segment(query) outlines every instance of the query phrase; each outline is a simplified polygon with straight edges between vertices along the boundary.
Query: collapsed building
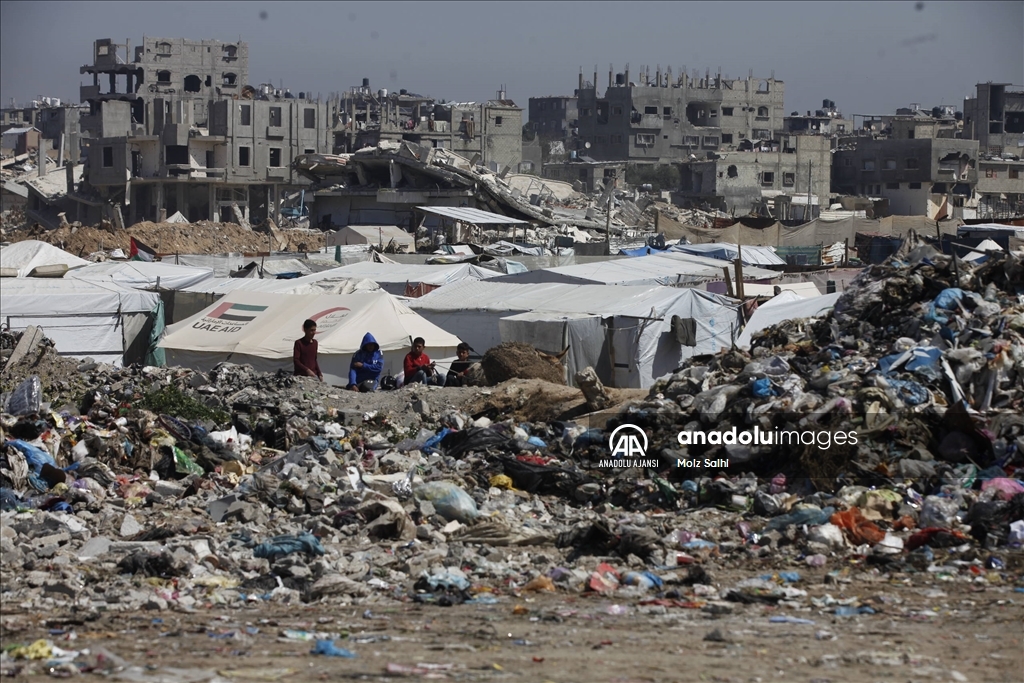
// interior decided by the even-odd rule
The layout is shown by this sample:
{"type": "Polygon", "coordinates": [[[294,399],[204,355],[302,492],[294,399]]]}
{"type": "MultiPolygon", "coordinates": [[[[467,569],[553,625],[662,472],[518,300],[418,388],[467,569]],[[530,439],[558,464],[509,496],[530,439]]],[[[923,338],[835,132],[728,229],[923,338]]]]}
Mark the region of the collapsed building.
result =
{"type": "Polygon", "coordinates": [[[518,172],[522,157],[522,110],[499,89],[494,99],[483,102],[448,103],[408,92],[404,89],[389,93],[388,89],[371,90],[369,78],[364,78],[361,86],[351,88],[331,103],[334,120],[332,152],[336,154],[349,153],[387,141],[397,142],[406,141],[437,149],[447,149],[476,161],[495,172],[509,171],[518,172]]]}
{"type": "Polygon", "coordinates": [[[775,78],[755,79],[752,70],[746,79],[723,78],[722,74],[688,75],[684,66],[675,79],[670,66],[663,73],[659,65],[652,80],[650,68],[640,70],[637,82],[631,81],[628,64],[624,71],[613,76],[611,68],[608,74],[608,86],[603,97],[599,97],[596,68],[592,82],[586,82],[580,72],[578,88],[578,148],[597,160],[623,159],[636,163],[657,164],[678,161],[710,151],[737,149],[742,141],[772,139],[774,131],[782,129],[784,84],[775,78]]]}

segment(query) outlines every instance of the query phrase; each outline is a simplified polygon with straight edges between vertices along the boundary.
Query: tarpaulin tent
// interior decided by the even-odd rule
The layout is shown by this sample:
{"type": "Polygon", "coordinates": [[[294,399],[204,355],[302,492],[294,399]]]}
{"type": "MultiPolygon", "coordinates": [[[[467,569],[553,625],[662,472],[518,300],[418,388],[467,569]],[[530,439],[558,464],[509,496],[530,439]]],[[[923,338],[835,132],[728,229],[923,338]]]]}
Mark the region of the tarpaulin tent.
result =
{"type": "Polygon", "coordinates": [[[607,353],[604,326],[601,316],[585,313],[553,313],[537,311],[532,311],[500,318],[498,322],[501,340],[528,343],[540,350],[551,353],[559,353],[566,348],[570,349],[563,362],[566,373],[566,384],[575,387],[574,374],[589,366],[595,368],[599,375],[609,376],[611,370],[607,353]]]}
{"type": "MultiPolygon", "coordinates": [[[[607,261],[601,261],[537,270],[494,278],[493,282],[524,283],[551,283],[629,285],[671,285],[692,284],[723,279],[723,267],[729,267],[728,263],[718,259],[675,252],[664,252],[659,254],[607,261]]],[[[763,279],[768,280],[778,277],[780,273],[752,266],[744,268],[744,279],[763,279]]]]}
{"type": "MultiPolygon", "coordinates": [[[[408,303],[412,308],[437,325],[457,335],[481,352],[503,341],[501,319],[532,311],[539,318],[556,319],[560,316],[596,316],[602,320],[605,341],[604,364],[611,370],[600,378],[608,385],[622,387],[650,387],[656,378],[672,371],[685,359],[695,355],[712,354],[729,347],[738,328],[738,301],[697,289],[657,286],[618,286],[545,283],[523,284],[490,280],[465,280],[434,291],[408,303]],[[690,344],[680,343],[672,320],[690,321],[694,334],[690,344]]],[[[549,350],[550,339],[543,325],[527,326],[521,322],[514,327],[505,326],[506,331],[533,327],[533,339],[516,338],[549,350]]]]}
{"type": "Polygon", "coordinates": [[[29,277],[33,270],[41,267],[62,265],[70,269],[90,265],[90,262],[47,243],[35,240],[24,240],[0,249],[0,268],[17,271],[17,277],[29,277]]]}
{"type": "Polygon", "coordinates": [[[90,357],[95,360],[119,366],[123,363],[144,362],[149,348],[149,331],[163,314],[159,294],[123,287],[111,282],[106,283],[58,278],[13,278],[4,281],[0,289],[0,319],[13,330],[21,330],[31,325],[42,326],[45,335],[54,341],[58,354],[78,358],[90,357]]]}
{"type": "Polygon", "coordinates": [[[737,348],[750,349],[752,336],[756,333],[769,327],[788,320],[815,317],[826,313],[831,310],[842,293],[838,292],[817,297],[805,298],[794,292],[785,291],[757,308],[746,324],[736,341],[737,348]]]}
{"type": "Polygon", "coordinates": [[[385,355],[385,373],[398,374],[414,337],[424,337],[428,355],[437,359],[454,357],[460,339],[429,322],[393,296],[383,291],[363,292],[344,295],[294,295],[235,291],[226,295],[215,304],[188,319],[169,327],[160,345],[167,353],[168,363],[206,371],[223,361],[252,365],[260,371],[292,370],[293,341],[302,336],[303,320],[312,319],[318,324],[319,363],[327,381],[336,385],[346,385],[351,355],[359,348],[363,335],[368,332],[373,334],[385,355]]]}
{"type": "Polygon", "coordinates": [[[743,245],[741,249],[735,244],[724,242],[717,243],[693,244],[679,244],[671,246],[670,251],[713,258],[730,262],[734,261],[742,251],[742,264],[749,265],[765,266],[772,265],[786,265],[786,261],[777,255],[771,247],[763,246],[751,246],[743,245]]]}
{"type": "Polygon", "coordinates": [[[369,279],[379,284],[382,289],[397,295],[405,295],[407,285],[416,286],[421,284],[426,291],[465,279],[483,279],[500,275],[497,271],[486,269],[470,264],[433,265],[419,264],[381,263],[367,261],[339,267],[319,274],[324,276],[329,273],[331,277],[344,277],[356,279],[369,279]]]}
{"type": "Polygon", "coordinates": [[[104,262],[87,265],[68,272],[64,278],[104,282],[113,282],[130,288],[151,290],[155,289],[178,290],[201,283],[213,277],[213,269],[178,265],[162,262],[130,261],[132,262],[104,262]]]}

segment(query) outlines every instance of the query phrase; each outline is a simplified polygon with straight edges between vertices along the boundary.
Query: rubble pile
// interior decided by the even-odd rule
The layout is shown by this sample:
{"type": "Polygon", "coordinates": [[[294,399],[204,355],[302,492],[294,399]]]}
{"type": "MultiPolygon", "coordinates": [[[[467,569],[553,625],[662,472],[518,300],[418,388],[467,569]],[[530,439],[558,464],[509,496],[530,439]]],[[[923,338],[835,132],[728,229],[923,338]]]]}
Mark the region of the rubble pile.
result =
{"type": "Polygon", "coordinates": [[[38,225],[25,230],[13,231],[7,236],[10,241],[37,240],[57,246],[66,251],[84,257],[97,253],[121,249],[125,254],[129,254],[131,237],[142,242],[160,254],[203,254],[237,252],[245,253],[275,251],[318,251],[326,244],[324,235],[320,230],[300,229],[278,229],[271,227],[261,233],[235,223],[219,223],[201,221],[196,223],[164,223],[140,222],[125,230],[117,230],[109,226],[87,226],[65,225],[53,230],[48,230],[38,225]]]}
{"type": "MultiPolygon", "coordinates": [[[[29,373],[46,350],[21,357],[0,375],[4,406],[0,463],[0,563],[5,609],[74,614],[80,620],[147,609],[155,613],[281,605],[357,606],[367,614],[388,604],[495,605],[515,615],[531,613],[522,596],[579,594],[614,599],[603,617],[695,610],[708,619],[730,615],[800,626],[826,616],[913,623],[927,608],[876,594],[875,584],[941,580],[999,592],[1024,591],[1024,483],[1024,270],[1017,255],[994,256],[974,267],[923,247],[862,273],[825,319],[786,322],[756,336],[754,347],[691,360],[626,410],[522,422],[497,409],[473,413],[444,405],[445,389],[399,390],[392,410],[340,410],[329,405],[333,389],[312,381],[225,363],[206,373],[176,368],[123,368],[79,362],[64,380],[29,373]],[[608,433],[625,422],[640,426],[651,437],[646,456],[659,462],[626,468],[608,433]],[[781,446],[726,436],[755,429],[764,434],[790,430],[814,433],[813,441],[781,446]]],[[[2,654],[4,674],[25,674],[51,665],[55,643],[42,640],[2,654]]],[[[61,661],[79,672],[96,668],[95,653],[61,661]]],[[[360,641],[351,639],[351,650],[319,642],[314,649],[360,656],[360,641]]],[[[19,336],[4,334],[0,348],[14,348],[19,336]]],[[[734,636],[716,630],[704,639],[723,642],[734,636]]],[[[487,396],[504,388],[459,389],[487,396]]]]}

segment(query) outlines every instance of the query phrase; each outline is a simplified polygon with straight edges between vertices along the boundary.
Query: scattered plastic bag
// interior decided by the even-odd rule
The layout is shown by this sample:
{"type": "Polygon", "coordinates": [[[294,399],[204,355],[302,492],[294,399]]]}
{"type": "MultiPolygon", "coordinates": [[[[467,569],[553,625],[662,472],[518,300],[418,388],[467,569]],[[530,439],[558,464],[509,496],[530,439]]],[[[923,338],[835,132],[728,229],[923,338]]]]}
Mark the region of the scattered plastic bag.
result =
{"type": "Polygon", "coordinates": [[[11,394],[4,408],[4,412],[16,416],[22,416],[40,412],[42,405],[42,394],[41,381],[37,375],[32,375],[20,383],[11,394]]]}
{"type": "Polygon", "coordinates": [[[413,491],[416,499],[430,502],[437,513],[449,521],[458,521],[464,523],[469,523],[477,519],[480,514],[475,502],[464,490],[451,482],[438,481],[425,483],[414,487],[413,491]]]}

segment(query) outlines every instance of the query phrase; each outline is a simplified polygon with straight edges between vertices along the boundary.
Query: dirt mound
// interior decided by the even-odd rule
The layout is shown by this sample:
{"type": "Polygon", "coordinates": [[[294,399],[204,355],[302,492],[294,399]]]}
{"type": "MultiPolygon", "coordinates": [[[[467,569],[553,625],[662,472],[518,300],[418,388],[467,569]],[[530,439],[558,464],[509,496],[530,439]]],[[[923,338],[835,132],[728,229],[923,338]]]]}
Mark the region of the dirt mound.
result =
{"type": "Polygon", "coordinates": [[[12,364],[9,360],[23,333],[3,331],[0,335],[0,393],[11,392],[24,380],[33,375],[39,376],[45,400],[53,402],[55,408],[69,401],[76,404],[85,388],[81,376],[77,369],[81,361],[60,356],[50,339],[43,338],[22,357],[12,364]]]}
{"type": "Polygon", "coordinates": [[[560,362],[528,345],[517,342],[504,342],[490,349],[484,354],[481,363],[489,384],[494,385],[513,379],[539,379],[556,384],[564,384],[564,369],[560,362]]]}
{"type": "Polygon", "coordinates": [[[325,235],[317,230],[273,230],[269,233],[250,230],[234,223],[219,223],[203,221],[189,224],[140,222],[123,231],[99,226],[66,226],[50,231],[39,226],[9,234],[11,242],[31,239],[43,241],[83,257],[94,252],[121,249],[128,254],[132,236],[161,254],[212,254],[230,252],[315,251],[325,247],[325,235]]]}
{"type": "MultiPolygon", "coordinates": [[[[570,419],[588,412],[581,392],[576,388],[535,379],[526,380],[515,379],[492,389],[490,393],[480,393],[463,404],[463,410],[474,415],[485,414],[494,419],[505,419],[512,416],[515,420],[535,421],[548,421],[554,419],[570,419]]],[[[644,399],[649,392],[645,389],[608,389],[613,405],[602,413],[610,416],[616,413],[624,403],[644,399]]]]}

